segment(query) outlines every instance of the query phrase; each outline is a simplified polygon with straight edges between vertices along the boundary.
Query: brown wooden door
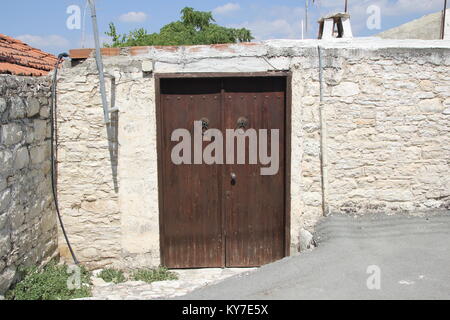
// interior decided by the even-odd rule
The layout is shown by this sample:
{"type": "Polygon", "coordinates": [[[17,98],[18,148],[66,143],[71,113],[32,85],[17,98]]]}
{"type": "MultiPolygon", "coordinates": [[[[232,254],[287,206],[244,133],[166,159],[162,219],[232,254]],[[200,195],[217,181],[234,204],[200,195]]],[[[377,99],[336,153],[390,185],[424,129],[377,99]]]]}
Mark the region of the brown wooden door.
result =
{"type": "Polygon", "coordinates": [[[212,267],[223,267],[221,200],[218,183],[221,173],[221,166],[207,165],[175,165],[171,160],[172,149],[178,142],[171,142],[171,135],[174,130],[182,128],[187,129],[193,137],[193,122],[208,117],[211,127],[220,127],[221,121],[220,111],[221,105],[221,94],[220,81],[215,79],[193,79],[185,80],[162,80],[162,92],[161,96],[163,132],[162,136],[163,154],[163,208],[162,225],[163,247],[163,263],[171,268],[212,267]]]}
{"type": "MultiPolygon", "coordinates": [[[[246,144],[246,165],[232,164],[225,167],[224,180],[224,190],[226,198],[224,203],[226,238],[226,266],[231,267],[246,267],[263,265],[284,258],[284,229],[285,223],[284,192],[284,153],[285,115],[285,78],[258,78],[252,79],[242,78],[240,79],[226,79],[224,87],[224,106],[225,114],[224,125],[227,130],[237,128],[239,119],[246,119],[248,123],[245,129],[269,129],[279,129],[279,166],[278,173],[274,175],[261,175],[261,164],[249,165],[249,143],[246,144]],[[236,178],[235,184],[231,182],[232,174],[236,178]]],[[[268,149],[270,149],[270,139],[268,149]]]]}
{"type": "MultiPolygon", "coordinates": [[[[256,77],[245,78],[161,79],[161,89],[160,102],[161,108],[162,186],[161,243],[162,264],[170,268],[221,267],[242,267],[259,266],[283,258],[285,254],[285,153],[286,79],[281,77],[256,77]],[[226,144],[226,129],[236,129],[239,120],[246,119],[246,129],[269,129],[279,129],[279,168],[277,174],[263,176],[260,171],[261,167],[268,167],[260,164],[249,164],[248,142],[246,148],[246,164],[224,164],[207,165],[174,165],[171,160],[172,149],[178,142],[171,142],[171,135],[174,129],[184,128],[190,131],[193,137],[193,122],[208,118],[209,128],[219,128],[224,134],[224,149],[226,144]]],[[[268,148],[269,153],[271,149],[270,140],[268,148]]]]}

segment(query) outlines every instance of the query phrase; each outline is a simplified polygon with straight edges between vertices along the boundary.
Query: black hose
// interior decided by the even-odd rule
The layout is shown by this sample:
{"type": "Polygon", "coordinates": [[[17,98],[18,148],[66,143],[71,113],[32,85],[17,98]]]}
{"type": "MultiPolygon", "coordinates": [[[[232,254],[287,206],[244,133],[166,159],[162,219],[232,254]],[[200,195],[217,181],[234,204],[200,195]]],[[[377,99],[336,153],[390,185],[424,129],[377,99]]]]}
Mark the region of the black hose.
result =
{"type": "Polygon", "coordinates": [[[58,59],[54,69],[54,72],[52,86],[52,105],[50,109],[51,129],[51,171],[52,189],[55,206],[60,225],[65,239],[74,262],[78,266],[79,262],[72,248],[63,223],[59,207],[57,192],[56,181],[56,166],[55,145],[55,131],[57,100],[56,92],[57,84],[57,77],[58,69],[60,64],[64,58],[68,57],[68,53],[63,53],[58,56],[58,59]]]}

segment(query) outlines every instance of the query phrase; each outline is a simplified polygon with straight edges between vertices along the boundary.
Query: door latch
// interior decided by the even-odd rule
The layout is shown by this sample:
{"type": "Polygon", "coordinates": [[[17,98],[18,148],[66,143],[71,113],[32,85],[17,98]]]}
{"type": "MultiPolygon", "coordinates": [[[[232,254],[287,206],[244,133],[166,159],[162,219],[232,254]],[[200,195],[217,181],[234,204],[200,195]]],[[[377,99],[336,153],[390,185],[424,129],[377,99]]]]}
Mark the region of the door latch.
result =
{"type": "Polygon", "coordinates": [[[236,185],[236,182],[237,178],[235,173],[231,173],[231,185],[234,185],[232,186],[236,185]]]}

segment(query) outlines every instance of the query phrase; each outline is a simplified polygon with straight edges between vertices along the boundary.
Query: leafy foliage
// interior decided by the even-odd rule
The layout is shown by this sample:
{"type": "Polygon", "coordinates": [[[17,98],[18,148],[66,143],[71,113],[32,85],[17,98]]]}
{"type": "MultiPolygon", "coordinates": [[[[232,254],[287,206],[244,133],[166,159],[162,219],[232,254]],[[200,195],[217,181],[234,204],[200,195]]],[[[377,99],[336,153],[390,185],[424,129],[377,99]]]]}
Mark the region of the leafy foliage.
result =
{"type": "Polygon", "coordinates": [[[81,286],[77,289],[69,289],[67,284],[70,276],[74,274],[68,273],[66,265],[58,265],[54,262],[52,262],[42,269],[31,267],[20,270],[23,275],[23,280],[16,285],[14,289],[10,290],[6,295],[6,298],[10,300],[65,300],[88,297],[91,297],[90,278],[90,274],[85,267],[81,267],[81,286]]]}
{"type": "Polygon", "coordinates": [[[126,280],[126,278],[124,274],[121,270],[111,269],[105,269],[101,271],[98,276],[106,282],[111,282],[116,284],[125,282],[126,280]]]}
{"type": "Polygon", "coordinates": [[[145,46],[158,45],[187,45],[210,44],[248,42],[254,39],[250,30],[243,28],[239,29],[222,27],[216,24],[211,12],[196,11],[192,8],[186,6],[181,12],[181,20],[167,24],[157,33],[150,34],[143,28],[137,29],[122,35],[118,34],[114,24],[110,22],[110,31],[105,33],[112,38],[112,45],[105,45],[111,47],[145,46]]]}
{"type": "Polygon", "coordinates": [[[160,268],[152,269],[141,269],[134,271],[134,272],[132,276],[133,280],[138,281],[143,281],[149,283],[160,281],[173,280],[178,280],[178,276],[174,273],[167,270],[169,269],[162,267],[158,267],[160,268]]]}

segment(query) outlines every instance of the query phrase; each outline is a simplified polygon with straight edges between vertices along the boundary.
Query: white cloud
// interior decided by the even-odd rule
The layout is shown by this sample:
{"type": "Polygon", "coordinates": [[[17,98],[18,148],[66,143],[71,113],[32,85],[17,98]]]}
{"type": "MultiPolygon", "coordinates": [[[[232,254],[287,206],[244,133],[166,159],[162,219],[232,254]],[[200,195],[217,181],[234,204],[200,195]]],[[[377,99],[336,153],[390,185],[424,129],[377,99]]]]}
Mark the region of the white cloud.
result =
{"type": "Polygon", "coordinates": [[[234,11],[240,10],[240,5],[236,3],[228,3],[226,4],[218,7],[213,10],[213,13],[216,14],[221,15],[230,13],[234,11]]]}
{"type": "Polygon", "coordinates": [[[268,8],[257,7],[255,6],[253,10],[256,14],[253,20],[249,20],[245,22],[230,26],[237,28],[246,28],[252,31],[252,33],[256,40],[262,40],[278,38],[293,39],[301,39],[301,21],[304,16],[304,9],[300,7],[275,6],[268,8]]]}
{"type": "Polygon", "coordinates": [[[70,46],[70,41],[63,37],[59,35],[53,35],[41,36],[26,34],[24,35],[20,35],[16,37],[18,39],[31,46],[39,49],[46,48],[64,48],[70,46]]]}
{"type": "MultiPolygon", "coordinates": [[[[361,14],[365,14],[367,7],[371,5],[375,5],[379,6],[383,15],[392,16],[398,16],[412,14],[416,14],[434,12],[443,9],[443,0],[365,0],[362,1],[349,2],[349,6],[350,14],[355,17],[361,14]]],[[[318,6],[325,8],[328,10],[343,11],[344,8],[343,1],[338,3],[334,0],[323,0],[318,2],[318,6]]]]}
{"type": "MultiPolygon", "coordinates": [[[[398,25],[407,22],[403,19],[408,16],[407,20],[412,16],[420,17],[424,15],[442,10],[443,6],[443,0],[361,0],[359,1],[349,1],[349,11],[351,16],[353,32],[355,36],[373,34],[381,32],[385,23],[392,24],[393,21],[399,21],[398,25]],[[382,29],[370,31],[366,26],[366,22],[368,18],[367,8],[372,5],[379,6],[382,20],[382,29]]],[[[317,27],[316,20],[323,15],[344,10],[344,1],[328,0],[321,0],[310,6],[311,7],[309,28],[317,34],[317,27]]]]}
{"type": "Polygon", "coordinates": [[[284,19],[276,19],[274,20],[260,20],[249,22],[248,21],[233,27],[246,28],[252,31],[252,35],[254,36],[256,40],[262,40],[278,38],[301,38],[300,27],[300,22],[298,22],[298,27],[295,22],[291,23],[284,19]]]}
{"type": "Polygon", "coordinates": [[[120,21],[128,23],[135,23],[142,22],[146,20],[147,20],[148,16],[146,13],[142,12],[129,12],[125,14],[123,14],[119,17],[120,21]]]}
{"type": "MultiPolygon", "coordinates": [[[[415,16],[420,17],[424,15],[442,10],[443,4],[443,0],[360,0],[358,1],[349,1],[349,8],[352,19],[353,32],[355,36],[365,36],[381,32],[385,26],[392,24],[393,21],[398,21],[400,25],[404,19],[410,19],[415,16]],[[368,18],[367,9],[370,5],[377,5],[380,7],[382,19],[382,29],[372,31],[367,29],[366,22],[368,18]]],[[[299,6],[295,7],[278,5],[270,6],[264,6],[260,4],[254,4],[249,11],[245,22],[230,24],[230,27],[240,28],[244,27],[250,29],[256,40],[260,40],[280,38],[291,39],[301,39],[301,21],[305,19],[305,13],[304,6],[299,6]]],[[[310,9],[308,19],[308,32],[304,29],[306,38],[316,38],[318,31],[318,25],[317,21],[321,16],[335,12],[344,10],[344,0],[318,0],[313,4],[310,0],[310,9]]]]}
{"type": "MultiPolygon", "coordinates": [[[[380,6],[382,15],[399,16],[408,14],[425,13],[437,11],[443,9],[443,0],[430,0],[426,1],[422,0],[398,0],[394,2],[391,2],[387,0],[374,1],[373,5],[374,4],[380,6]]],[[[371,3],[364,1],[368,3],[365,7],[371,3]]]]}
{"type": "MultiPolygon", "coordinates": [[[[86,38],[79,41],[78,44],[80,48],[95,48],[95,40],[93,35],[87,35],[86,38]]],[[[101,46],[102,46],[105,44],[110,44],[112,43],[111,38],[105,35],[100,35],[99,41],[101,46]]]]}

